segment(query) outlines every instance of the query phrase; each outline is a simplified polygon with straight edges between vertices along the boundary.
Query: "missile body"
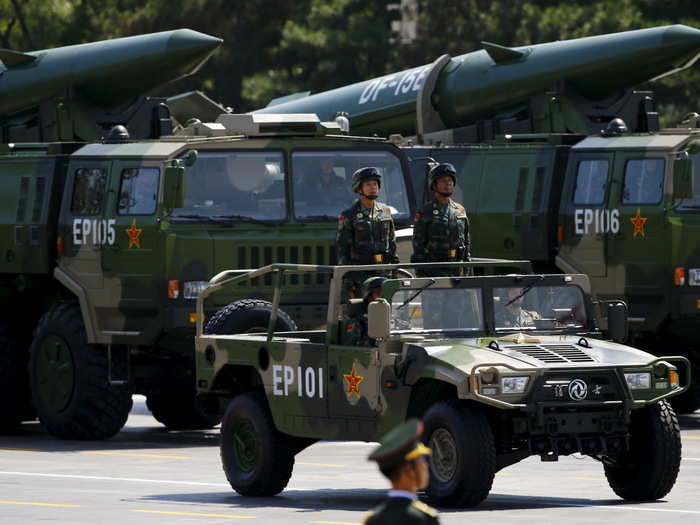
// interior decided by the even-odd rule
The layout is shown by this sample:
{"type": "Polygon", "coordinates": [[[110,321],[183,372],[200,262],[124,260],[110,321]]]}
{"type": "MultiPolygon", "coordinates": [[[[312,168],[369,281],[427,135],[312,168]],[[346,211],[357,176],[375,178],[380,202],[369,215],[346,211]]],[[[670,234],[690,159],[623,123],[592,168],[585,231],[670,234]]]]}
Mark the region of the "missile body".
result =
{"type": "Polygon", "coordinates": [[[3,67],[0,77],[0,115],[8,115],[37,105],[47,99],[70,90],[73,96],[95,106],[105,108],[117,106],[164,84],[196,72],[221,43],[220,39],[188,29],[170,31],[22,53],[0,49],[0,57],[3,67]]]}
{"type": "MultiPolygon", "coordinates": [[[[465,126],[522,102],[563,82],[565,86],[587,100],[600,100],[646,81],[656,79],[691,66],[700,55],[700,30],[681,25],[673,25],[514,48],[483,42],[484,49],[449,59],[439,72],[434,88],[429,92],[431,105],[447,128],[465,126]]],[[[340,112],[347,113],[353,133],[362,134],[372,133],[412,135],[416,133],[416,100],[433,67],[433,63],[415,68],[317,94],[298,98],[286,97],[288,101],[273,102],[258,113],[317,113],[322,120],[332,120],[340,112]]]]}

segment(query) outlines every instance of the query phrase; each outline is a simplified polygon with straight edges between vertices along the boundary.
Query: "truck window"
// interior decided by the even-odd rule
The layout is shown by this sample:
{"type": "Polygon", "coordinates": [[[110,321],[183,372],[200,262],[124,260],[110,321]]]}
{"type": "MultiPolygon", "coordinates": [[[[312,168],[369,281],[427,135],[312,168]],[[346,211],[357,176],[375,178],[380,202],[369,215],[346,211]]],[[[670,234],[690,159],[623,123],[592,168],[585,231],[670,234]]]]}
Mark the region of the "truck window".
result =
{"type": "Polygon", "coordinates": [[[660,202],[662,198],[663,189],[664,167],[665,163],[663,158],[630,159],[626,164],[622,198],[622,204],[655,204],[660,202]]]}
{"type": "Polygon", "coordinates": [[[129,168],[123,170],[121,175],[119,192],[118,211],[118,215],[150,215],[154,213],[156,209],[159,181],[159,170],[156,168],[129,168]]]}
{"type": "Polygon", "coordinates": [[[598,205],[604,202],[607,187],[609,162],[606,160],[583,160],[578,165],[575,189],[574,194],[574,204],[591,205],[598,205]]]}
{"type": "Polygon", "coordinates": [[[690,154],[693,164],[694,194],[693,198],[683,199],[680,206],[682,208],[689,208],[697,210],[700,206],[700,153],[690,154]]]}
{"type": "Polygon", "coordinates": [[[284,220],[287,216],[287,206],[285,196],[285,166],[282,153],[273,151],[257,152],[200,152],[197,162],[186,170],[185,191],[185,207],[173,211],[173,217],[207,217],[224,220],[252,219],[259,220],[284,220]]]}
{"type": "Polygon", "coordinates": [[[510,287],[494,288],[493,293],[495,324],[496,329],[558,329],[581,328],[586,325],[586,317],[585,304],[581,290],[577,286],[569,285],[565,286],[543,286],[530,288],[524,287],[510,287]]]}
{"type": "Polygon", "coordinates": [[[107,174],[105,169],[101,168],[80,168],[76,170],[71,205],[71,213],[75,216],[89,216],[101,214],[103,198],[105,194],[107,174]]]}
{"type": "Polygon", "coordinates": [[[399,333],[407,331],[419,331],[430,330],[445,331],[454,330],[475,332],[484,330],[481,289],[450,288],[448,289],[432,288],[423,290],[408,303],[404,305],[405,301],[415,295],[418,290],[412,289],[402,289],[395,293],[391,299],[392,311],[392,332],[399,333]]]}
{"type": "Polygon", "coordinates": [[[336,217],[353,203],[357,197],[352,191],[351,184],[352,175],[359,168],[370,166],[377,167],[382,175],[382,183],[378,200],[391,206],[393,219],[407,219],[409,214],[409,207],[402,167],[397,157],[386,151],[367,152],[319,151],[306,151],[292,153],[292,186],[294,198],[294,214],[296,218],[304,220],[323,220],[329,217],[336,217]]]}

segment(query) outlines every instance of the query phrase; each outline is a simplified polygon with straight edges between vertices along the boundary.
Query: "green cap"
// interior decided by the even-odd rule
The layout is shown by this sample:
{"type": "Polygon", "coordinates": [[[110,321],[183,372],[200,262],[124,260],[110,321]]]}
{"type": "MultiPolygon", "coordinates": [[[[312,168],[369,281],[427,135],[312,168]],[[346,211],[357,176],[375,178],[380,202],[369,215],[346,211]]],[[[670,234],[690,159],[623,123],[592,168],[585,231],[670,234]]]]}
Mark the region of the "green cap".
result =
{"type": "Polygon", "coordinates": [[[415,459],[421,456],[430,454],[431,450],[419,441],[423,431],[423,423],[417,419],[412,418],[393,429],[384,436],[380,445],[367,457],[371,461],[376,461],[380,467],[390,468],[415,459]]]}

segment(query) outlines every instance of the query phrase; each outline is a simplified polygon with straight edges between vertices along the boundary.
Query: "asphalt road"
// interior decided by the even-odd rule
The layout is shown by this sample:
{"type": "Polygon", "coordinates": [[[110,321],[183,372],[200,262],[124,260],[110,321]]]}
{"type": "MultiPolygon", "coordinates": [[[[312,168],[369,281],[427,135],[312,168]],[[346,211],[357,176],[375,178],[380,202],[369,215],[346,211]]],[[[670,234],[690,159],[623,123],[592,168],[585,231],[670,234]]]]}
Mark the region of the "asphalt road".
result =
{"type": "MultiPolygon", "coordinates": [[[[124,431],[108,442],[57,441],[49,437],[38,423],[24,424],[14,436],[0,436],[0,521],[3,525],[51,522],[65,524],[144,524],[260,522],[274,524],[359,524],[366,510],[380,503],[387,485],[374,466],[364,460],[373,444],[326,442],[316,444],[298,455],[293,476],[287,489],[278,497],[254,499],[237,496],[230,488],[220,467],[217,430],[202,432],[168,432],[151,417],[139,399],[124,431]]],[[[651,503],[628,503],[618,499],[607,485],[600,464],[588,458],[568,457],[556,463],[543,463],[533,457],[498,473],[490,496],[479,508],[468,510],[441,509],[441,523],[587,523],[606,522],[643,524],[670,523],[700,523],[700,413],[682,417],[683,460],[677,484],[665,500],[651,503]]]]}

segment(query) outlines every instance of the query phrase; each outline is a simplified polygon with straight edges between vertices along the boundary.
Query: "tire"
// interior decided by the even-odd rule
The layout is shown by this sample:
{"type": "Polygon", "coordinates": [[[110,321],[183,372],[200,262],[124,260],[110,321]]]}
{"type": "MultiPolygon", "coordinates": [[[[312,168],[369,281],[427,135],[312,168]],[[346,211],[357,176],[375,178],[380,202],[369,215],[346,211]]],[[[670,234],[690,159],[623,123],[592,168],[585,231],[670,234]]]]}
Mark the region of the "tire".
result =
{"type": "Polygon", "coordinates": [[[102,345],[88,344],[80,309],[77,302],[70,301],[53,306],[41,319],[36,329],[30,351],[30,372],[33,401],[40,420],[50,434],[63,439],[106,439],[118,433],[125,423],[132,405],[131,394],[127,385],[111,386],[108,381],[108,353],[102,345]]]}
{"type": "Polygon", "coordinates": [[[195,400],[195,390],[185,388],[181,391],[174,391],[147,395],[146,404],[154,418],[170,430],[183,430],[210,429],[219,424],[222,419],[218,416],[205,414],[197,406],[195,400]]]}
{"type": "Polygon", "coordinates": [[[435,403],[426,413],[423,419],[425,426],[423,436],[424,441],[432,450],[429,463],[430,467],[430,482],[426,492],[429,497],[436,505],[454,507],[473,507],[482,502],[488,495],[491,489],[496,470],[496,454],[493,434],[486,418],[478,408],[467,405],[455,399],[435,403]]]}
{"type": "Polygon", "coordinates": [[[29,388],[28,367],[28,351],[22,348],[15,335],[6,323],[0,321],[0,397],[3,401],[4,408],[0,420],[0,432],[4,433],[13,431],[31,412],[31,393],[29,388]]]}
{"type": "Polygon", "coordinates": [[[643,501],[650,501],[662,498],[669,493],[675,483],[679,471],[681,459],[681,448],[680,429],[677,418],[670,404],[664,400],[655,405],[634,411],[632,415],[630,430],[630,449],[625,455],[618,458],[605,458],[604,469],[609,485],[617,495],[626,500],[643,501]]]}
{"type": "MultiPolygon", "coordinates": [[[[204,329],[204,334],[231,334],[251,332],[266,332],[272,310],[272,304],[268,301],[252,299],[246,299],[233,302],[220,310],[208,321],[204,329]]],[[[278,309],[275,331],[297,331],[297,326],[288,314],[281,309],[278,309]]]]}
{"type": "Polygon", "coordinates": [[[220,450],[223,469],[232,488],[242,496],[271,496],[280,493],[286,486],[291,476],[294,463],[294,455],[289,437],[276,430],[264,394],[258,392],[242,394],[234,398],[229,404],[222,422],[220,450]]]}

